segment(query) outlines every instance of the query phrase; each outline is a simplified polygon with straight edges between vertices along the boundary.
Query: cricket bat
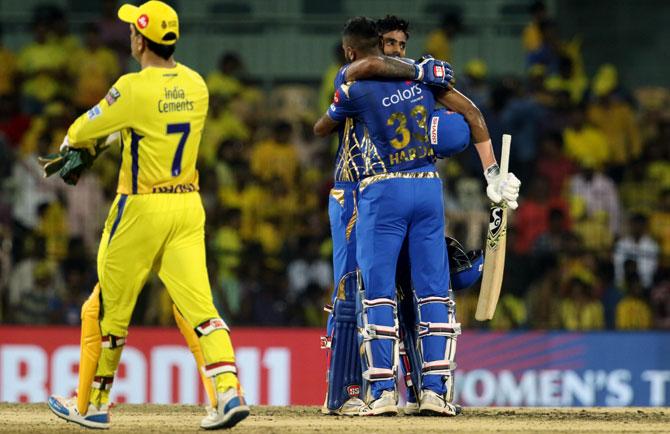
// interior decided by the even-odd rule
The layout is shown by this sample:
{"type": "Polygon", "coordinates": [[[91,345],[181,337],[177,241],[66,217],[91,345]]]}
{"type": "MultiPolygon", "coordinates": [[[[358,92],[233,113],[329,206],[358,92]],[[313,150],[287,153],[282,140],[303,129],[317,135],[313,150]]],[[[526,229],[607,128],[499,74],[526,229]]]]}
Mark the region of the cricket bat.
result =
{"type": "MultiPolygon", "coordinates": [[[[489,225],[487,233],[482,280],[475,317],[479,321],[489,320],[493,318],[500,294],[502,284],[505,260],[507,218],[507,207],[504,202],[500,205],[491,203],[489,225]]],[[[507,175],[509,167],[509,160],[511,141],[511,135],[505,133],[502,138],[502,145],[500,170],[503,177],[507,175]]]]}

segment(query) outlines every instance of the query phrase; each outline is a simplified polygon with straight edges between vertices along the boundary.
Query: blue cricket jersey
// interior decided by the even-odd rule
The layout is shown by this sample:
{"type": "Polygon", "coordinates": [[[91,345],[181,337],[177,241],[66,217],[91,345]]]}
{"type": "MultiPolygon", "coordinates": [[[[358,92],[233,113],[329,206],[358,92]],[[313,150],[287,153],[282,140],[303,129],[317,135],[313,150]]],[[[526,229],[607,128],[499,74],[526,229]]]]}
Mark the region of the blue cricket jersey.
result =
{"type": "Polygon", "coordinates": [[[336,90],[333,102],[328,111],[329,117],[338,122],[346,122],[346,118],[353,118],[354,122],[363,124],[365,128],[360,143],[363,167],[359,171],[363,177],[384,173],[410,171],[423,168],[432,169],[435,158],[433,149],[428,140],[428,120],[435,106],[435,99],[431,87],[412,81],[379,81],[366,80],[350,83],[342,83],[336,90]]]}
{"type": "MultiPolygon", "coordinates": [[[[345,117],[338,129],[339,143],[336,157],[334,178],[336,182],[357,182],[361,179],[363,172],[362,143],[366,136],[366,130],[365,125],[361,122],[356,120],[352,117],[345,117]]],[[[334,80],[334,89],[336,90],[345,83],[345,75],[348,64],[341,67],[334,80]]]]}

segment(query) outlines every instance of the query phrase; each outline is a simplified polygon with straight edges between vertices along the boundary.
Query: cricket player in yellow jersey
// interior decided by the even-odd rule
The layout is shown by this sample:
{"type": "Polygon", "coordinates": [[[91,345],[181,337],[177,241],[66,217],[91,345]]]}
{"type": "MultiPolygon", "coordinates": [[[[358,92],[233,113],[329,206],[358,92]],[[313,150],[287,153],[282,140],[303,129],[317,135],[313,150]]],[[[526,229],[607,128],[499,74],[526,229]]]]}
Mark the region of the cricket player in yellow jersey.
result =
{"type": "Polygon", "coordinates": [[[81,355],[79,373],[78,396],[70,399],[52,396],[48,403],[52,411],[61,418],[92,428],[109,428],[109,396],[115,372],[119,363],[134,305],[150,271],[156,270],[185,322],[199,338],[188,342],[204,359],[203,373],[214,380],[217,404],[200,423],[204,429],[229,428],[246,418],[249,412],[238,381],[234,353],[227,326],[213,304],[206,266],[204,235],[205,215],[198,190],[197,153],[208,108],[208,91],[204,81],[198,73],[175,61],[173,55],[179,35],[178,14],[168,5],[159,1],[148,1],[140,6],[124,5],[118,11],[119,19],[130,24],[130,44],[133,57],[141,64],[141,72],[123,75],[113,86],[103,100],[76,120],[69,129],[62,148],[91,148],[95,141],[120,131],[122,156],[117,194],[104,227],[97,260],[99,282],[82,308],[81,355]]]}

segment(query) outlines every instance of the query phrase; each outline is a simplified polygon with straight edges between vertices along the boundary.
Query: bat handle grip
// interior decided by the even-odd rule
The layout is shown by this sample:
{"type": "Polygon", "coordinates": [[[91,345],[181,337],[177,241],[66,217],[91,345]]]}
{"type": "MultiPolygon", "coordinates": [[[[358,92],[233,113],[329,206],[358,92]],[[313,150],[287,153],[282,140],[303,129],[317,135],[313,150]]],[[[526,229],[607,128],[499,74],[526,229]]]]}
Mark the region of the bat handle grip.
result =
{"type": "Polygon", "coordinates": [[[509,168],[509,162],[511,142],[511,135],[507,134],[503,134],[502,141],[501,159],[500,170],[501,174],[504,178],[508,174],[509,168]]]}

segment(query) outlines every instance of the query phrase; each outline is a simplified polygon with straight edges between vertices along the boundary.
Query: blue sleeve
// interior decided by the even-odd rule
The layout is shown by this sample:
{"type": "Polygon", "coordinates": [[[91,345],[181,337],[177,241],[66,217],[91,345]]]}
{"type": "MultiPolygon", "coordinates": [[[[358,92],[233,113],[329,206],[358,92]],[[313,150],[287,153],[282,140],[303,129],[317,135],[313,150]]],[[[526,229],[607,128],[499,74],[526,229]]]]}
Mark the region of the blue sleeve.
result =
{"type": "Polygon", "coordinates": [[[346,71],[349,65],[350,64],[347,64],[340,68],[340,69],[336,75],[334,81],[334,89],[338,89],[341,85],[345,83],[345,79],[346,71]]]}
{"type": "Polygon", "coordinates": [[[353,100],[350,96],[351,90],[351,86],[344,84],[336,88],[333,99],[333,101],[329,108],[327,113],[330,118],[338,122],[342,122],[347,118],[356,116],[357,112],[353,100]]]}

